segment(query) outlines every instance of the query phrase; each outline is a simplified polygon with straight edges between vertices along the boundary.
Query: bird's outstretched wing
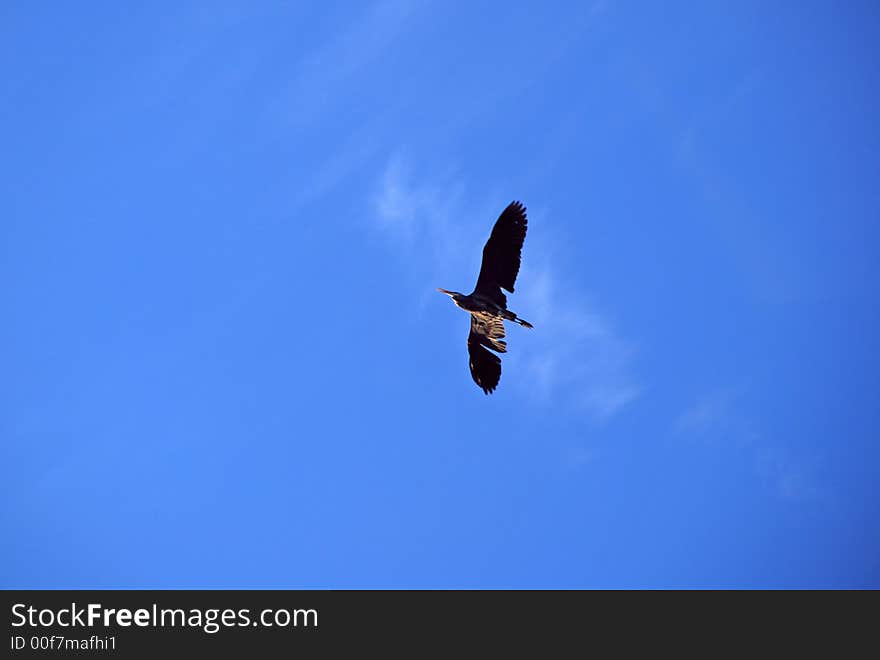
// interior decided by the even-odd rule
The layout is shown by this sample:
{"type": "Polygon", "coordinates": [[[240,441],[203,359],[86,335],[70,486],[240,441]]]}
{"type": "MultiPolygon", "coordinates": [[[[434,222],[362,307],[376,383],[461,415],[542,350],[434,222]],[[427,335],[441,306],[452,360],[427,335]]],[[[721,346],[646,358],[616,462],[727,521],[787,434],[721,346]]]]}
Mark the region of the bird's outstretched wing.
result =
{"type": "Polygon", "coordinates": [[[486,314],[474,313],[471,317],[471,326],[468,339],[469,368],[474,382],[487,394],[492,393],[500,381],[501,369],[501,359],[486,348],[503,353],[506,352],[506,343],[502,341],[505,336],[505,331],[502,319],[486,314]]]}
{"type": "Polygon", "coordinates": [[[500,288],[514,293],[514,284],[521,265],[521,252],[527,229],[526,208],[519,201],[514,201],[505,208],[494,225],[491,235],[484,247],[481,269],[474,292],[488,296],[499,305],[506,308],[506,297],[500,288]]]}

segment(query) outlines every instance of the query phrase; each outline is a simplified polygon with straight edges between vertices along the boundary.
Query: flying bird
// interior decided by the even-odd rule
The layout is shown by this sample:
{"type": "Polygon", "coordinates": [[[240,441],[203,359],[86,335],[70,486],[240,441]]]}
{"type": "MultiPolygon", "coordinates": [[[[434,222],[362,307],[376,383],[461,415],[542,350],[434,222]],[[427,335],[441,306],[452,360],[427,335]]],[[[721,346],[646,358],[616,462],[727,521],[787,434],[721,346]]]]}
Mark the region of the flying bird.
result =
{"type": "Polygon", "coordinates": [[[534,327],[508,309],[506,296],[502,289],[512,293],[521,262],[521,252],[527,229],[526,208],[517,200],[506,207],[497,220],[489,238],[483,249],[482,264],[474,291],[469,295],[438,288],[440,292],[449,295],[456,306],[470,313],[471,323],[467,342],[470,372],[474,381],[487,395],[496,389],[501,375],[501,359],[489,349],[498,353],[506,353],[504,320],[513,321],[527,328],[534,327]]]}

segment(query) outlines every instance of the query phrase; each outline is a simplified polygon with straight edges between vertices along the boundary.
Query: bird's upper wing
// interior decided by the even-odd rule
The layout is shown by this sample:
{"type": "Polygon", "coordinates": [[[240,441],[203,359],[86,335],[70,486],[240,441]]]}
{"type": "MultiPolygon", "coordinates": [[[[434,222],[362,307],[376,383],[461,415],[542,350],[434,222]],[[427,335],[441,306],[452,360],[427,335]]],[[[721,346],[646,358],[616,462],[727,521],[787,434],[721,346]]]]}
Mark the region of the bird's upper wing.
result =
{"type": "Polygon", "coordinates": [[[500,352],[506,352],[506,344],[502,339],[506,336],[502,318],[476,313],[471,315],[471,326],[468,338],[469,368],[474,382],[487,394],[491,393],[497,386],[500,380],[501,370],[501,361],[499,357],[491,352],[487,348],[500,352]]]}
{"type": "Polygon", "coordinates": [[[494,225],[491,235],[484,247],[481,269],[474,292],[490,296],[502,307],[506,307],[506,298],[501,288],[514,293],[514,284],[521,265],[521,252],[527,229],[526,209],[519,201],[514,201],[505,208],[494,225]]]}

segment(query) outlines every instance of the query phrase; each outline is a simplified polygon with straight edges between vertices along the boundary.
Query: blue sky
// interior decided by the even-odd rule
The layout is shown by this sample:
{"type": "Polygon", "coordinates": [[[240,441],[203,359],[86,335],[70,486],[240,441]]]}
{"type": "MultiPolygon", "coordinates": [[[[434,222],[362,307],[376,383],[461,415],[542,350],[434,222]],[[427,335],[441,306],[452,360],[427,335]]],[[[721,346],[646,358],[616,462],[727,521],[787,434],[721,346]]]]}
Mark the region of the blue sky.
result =
{"type": "Polygon", "coordinates": [[[880,587],[878,306],[880,15],[874,3],[643,3],[602,1],[590,3],[239,3],[61,4],[5,3],[0,11],[0,144],[0,278],[3,282],[0,478],[0,584],[4,587],[208,587],[880,587]],[[467,317],[434,288],[471,291],[492,222],[513,198],[528,205],[530,222],[513,308],[536,329],[510,328],[501,387],[486,398],[466,371],[467,317]]]}

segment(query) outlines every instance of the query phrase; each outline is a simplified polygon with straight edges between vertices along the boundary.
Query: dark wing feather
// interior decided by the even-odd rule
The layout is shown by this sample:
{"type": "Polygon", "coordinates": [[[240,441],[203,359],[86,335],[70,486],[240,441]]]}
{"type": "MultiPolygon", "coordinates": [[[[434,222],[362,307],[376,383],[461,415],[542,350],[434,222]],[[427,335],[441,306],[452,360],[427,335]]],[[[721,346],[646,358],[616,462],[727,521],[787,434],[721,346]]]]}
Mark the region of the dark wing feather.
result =
{"type": "Polygon", "coordinates": [[[468,342],[469,366],[471,375],[475,383],[487,394],[493,392],[497,386],[501,376],[501,361],[499,357],[482,346],[478,341],[473,341],[470,336],[468,342]]]}
{"type": "Polygon", "coordinates": [[[503,322],[500,318],[485,314],[472,314],[470,332],[468,338],[469,366],[471,375],[475,383],[487,394],[493,392],[500,381],[501,369],[501,361],[499,357],[491,352],[487,348],[500,352],[506,352],[506,343],[502,340],[505,335],[503,322]]]}
{"type": "Polygon", "coordinates": [[[521,265],[521,252],[527,229],[526,209],[519,201],[513,201],[500,215],[484,248],[481,269],[474,292],[489,296],[499,305],[506,308],[506,298],[501,288],[514,293],[514,284],[521,265]]]}

